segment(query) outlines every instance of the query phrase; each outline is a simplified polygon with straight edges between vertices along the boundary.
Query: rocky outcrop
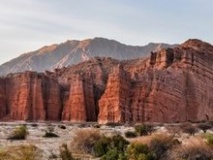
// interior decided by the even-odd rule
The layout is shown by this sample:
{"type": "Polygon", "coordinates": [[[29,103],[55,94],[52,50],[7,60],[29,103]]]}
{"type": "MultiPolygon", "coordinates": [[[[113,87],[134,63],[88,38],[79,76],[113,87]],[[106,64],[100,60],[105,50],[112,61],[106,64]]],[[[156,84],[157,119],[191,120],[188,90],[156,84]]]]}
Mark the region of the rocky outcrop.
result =
{"type": "Polygon", "coordinates": [[[69,98],[65,104],[64,109],[62,115],[62,120],[67,121],[77,122],[96,121],[96,114],[94,98],[93,91],[93,85],[92,80],[89,75],[87,75],[83,76],[79,74],[76,74],[71,76],[71,82],[70,87],[69,98]]]}
{"type": "Polygon", "coordinates": [[[7,96],[6,95],[5,79],[1,78],[0,79],[0,116],[1,118],[5,116],[6,114],[7,116],[7,112],[6,99],[7,96]]]}
{"type": "Polygon", "coordinates": [[[5,79],[5,83],[1,86],[2,92],[3,90],[6,96],[3,99],[2,105],[5,106],[1,108],[6,108],[1,114],[1,118],[5,119],[14,120],[28,120],[32,121],[37,120],[59,120],[61,115],[60,114],[62,106],[60,100],[60,89],[57,81],[44,76],[44,74],[38,74],[34,72],[24,72],[26,73],[21,73],[8,75],[5,79]],[[3,89],[2,87],[5,86],[3,89]]]}
{"type": "Polygon", "coordinates": [[[120,64],[119,65],[112,68],[112,73],[109,74],[109,77],[107,82],[106,89],[103,95],[99,101],[99,113],[98,122],[101,123],[115,122],[117,123],[122,122],[126,122],[130,121],[130,117],[131,117],[130,113],[129,102],[129,93],[131,85],[128,73],[125,72],[120,64]]]}
{"type": "Polygon", "coordinates": [[[126,60],[120,61],[109,58],[93,58],[88,61],[80,63],[77,65],[55,70],[55,72],[35,73],[37,72],[28,72],[12,74],[0,79],[0,120],[49,120],[78,122],[97,121],[100,123],[127,123],[131,122],[135,123],[142,122],[177,122],[194,121],[213,120],[213,46],[207,43],[197,40],[189,40],[177,47],[172,49],[163,49],[151,53],[150,57],[143,59],[126,60]]]}

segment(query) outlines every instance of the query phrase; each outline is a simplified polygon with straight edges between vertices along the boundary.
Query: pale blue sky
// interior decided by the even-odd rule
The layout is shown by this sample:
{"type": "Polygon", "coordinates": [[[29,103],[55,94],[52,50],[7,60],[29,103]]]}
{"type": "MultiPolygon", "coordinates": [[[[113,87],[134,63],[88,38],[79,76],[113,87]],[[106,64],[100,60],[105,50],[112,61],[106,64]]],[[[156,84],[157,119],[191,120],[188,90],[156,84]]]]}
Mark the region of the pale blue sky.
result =
{"type": "Polygon", "coordinates": [[[31,51],[50,44],[63,42],[67,40],[92,38],[97,37],[103,37],[117,40],[123,43],[134,45],[144,45],[151,42],[181,43],[190,38],[198,38],[213,43],[213,0],[1,0],[0,7],[0,64],[25,52],[31,51]]]}

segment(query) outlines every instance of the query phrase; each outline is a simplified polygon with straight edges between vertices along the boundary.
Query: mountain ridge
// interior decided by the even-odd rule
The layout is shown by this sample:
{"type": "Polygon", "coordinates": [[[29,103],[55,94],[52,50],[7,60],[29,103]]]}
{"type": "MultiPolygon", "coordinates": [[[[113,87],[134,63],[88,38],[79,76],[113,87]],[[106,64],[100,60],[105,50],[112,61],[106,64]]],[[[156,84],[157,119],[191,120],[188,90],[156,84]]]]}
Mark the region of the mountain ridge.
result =
{"type": "Polygon", "coordinates": [[[0,65],[0,74],[5,75],[9,73],[22,72],[28,70],[33,71],[44,72],[46,69],[51,71],[56,68],[60,68],[80,62],[87,60],[92,57],[110,57],[121,60],[124,59],[132,59],[146,56],[152,51],[158,49],[170,47],[174,47],[177,45],[171,45],[163,43],[150,43],[144,46],[138,46],[126,45],[117,41],[104,38],[97,37],[93,39],[86,39],[81,41],[79,40],[68,40],[65,42],[58,44],[53,44],[48,46],[44,46],[37,50],[31,52],[25,53],[11,60],[0,65]]]}

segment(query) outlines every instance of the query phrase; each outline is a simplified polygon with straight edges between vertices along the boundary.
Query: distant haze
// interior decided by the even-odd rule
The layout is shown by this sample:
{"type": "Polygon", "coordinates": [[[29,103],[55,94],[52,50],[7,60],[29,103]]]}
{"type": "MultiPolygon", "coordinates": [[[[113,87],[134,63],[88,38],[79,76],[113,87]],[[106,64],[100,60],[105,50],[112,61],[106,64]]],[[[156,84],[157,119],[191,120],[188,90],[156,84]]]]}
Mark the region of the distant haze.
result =
{"type": "Polygon", "coordinates": [[[143,0],[122,0],[118,1],[112,0],[1,0],[0,11],[0,64],[1,64],[23,53],[35,50],[45,45],[76,39],[80,40],[88,38],[100,37],[104,37],[117,40],[123,43],[131,45],[145,45],[151,42],[162,42],[172,44],[182,42],[190,38],[197,38],[208,42],[213,43],[213,21],[210,19],[213,14],[213,0],[151,0],[147,1],[143,0]]]}

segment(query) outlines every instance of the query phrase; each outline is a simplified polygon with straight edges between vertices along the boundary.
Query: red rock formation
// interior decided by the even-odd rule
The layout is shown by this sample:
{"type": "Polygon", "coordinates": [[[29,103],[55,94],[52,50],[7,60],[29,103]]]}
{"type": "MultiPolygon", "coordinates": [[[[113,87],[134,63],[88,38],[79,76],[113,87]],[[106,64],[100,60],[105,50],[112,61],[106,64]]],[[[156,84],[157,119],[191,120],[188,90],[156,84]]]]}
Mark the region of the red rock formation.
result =
{"type": "MultiPolygon", "coordinates": [[[[131,75],[131,88],[127,89],[125,97],[131,115],[130,119],[134,122],[168,122],[199,121],[213,119],[213,108],[212,104],[213,94],[211,94],[213,87],[213,47],[210,45],[197,40],[190,40],[175,49],[164,49],[158,52],[151,54],[150,58],[140,62],[141,64],[134,60],[134,63],[130,62],[125,63],[125,68],[131,75]]],[[[122,111],[122,105],[119,106],[120,101],[117,90],[126,85],[125,83],[118,84],[119,76],[115,77],[118,73],[112,76],[110,74],[106,90],[99,102],[100,111],[99,118],[99,123],[105,123],[113,121],[116,122],[122,122],[121,117],[125,115],[122,111]],[[110,110],[105,106],[111,106],[110,110]],[[108,111],[112,116],[107,115],[108,111]]]]}
{"type": "Polygon", "coordinates": [[[4,117],[7,113],[6,100],[6,90],[5,83],[5,79],[1,78],[0,79],[0,119],[4,117]]]}
{"type": "Polygon", "coordinates": [[[62,120],[76,122],[96,121],[96,115],[94,99],[93,90],[93,86],[92,79],[90,79],[89,75],[87,75],[83,76],[79,74],[76,74],[71,76],[71,85],[70,89],[69,98],[67,102],[65,104],[64,109],[62,115],[62,120]]]}
{"type": "Polygon", "coordinates": [[[128,75],[123,69],[121,65],[119,63],[119,65],[113,68],[112,73],[109,74],[109,77],[107,83],[106,89],[103,95],[99,101],[99,113],[98,122],[101,123],[115,122],[117,123],[122,122],[126,122],[130,120],[130,116],[129,102],[129,98],[130,82],[128,76],[128,75]]]}
{"type": "Polygon", "coordinates": [[[57,69],[55,73],[51,72],[46,72],[45,74],[30,72],[11,74],[4,78],[0,78],[0,120],[59,120],[76,122],[95,121],[102,123],[114,122],[118,123],[131,122],[177,122],[192,121],[213,120],[213,46],[198,40],[190,40],[173,49],[163,49],[159,51],[151,53],[151,56],[145,59],[139,59],[122,61],[114,60],[110,58],[95,58],[77,65],[61,69],[57,69]]]}
{"type": "Polygon", "coordinates": [[[5,90],[6,97],[0,100],[5,102],[3,107],[2,106],[1,118],[4,118],[14,120],[28,120],[32,121],[37,120],[60,120],[61,112],[61,108],[62,106],[60,100],[60,89],[57,81],[44,76],[43,74],[38,74],[34,72],[24,72],[26,73],[11,74],[5,78],[5,84],[0,86],[0,93],[5,90]],[[2,109],[6,108],[6,112],[5,110],[2,109]]]}

